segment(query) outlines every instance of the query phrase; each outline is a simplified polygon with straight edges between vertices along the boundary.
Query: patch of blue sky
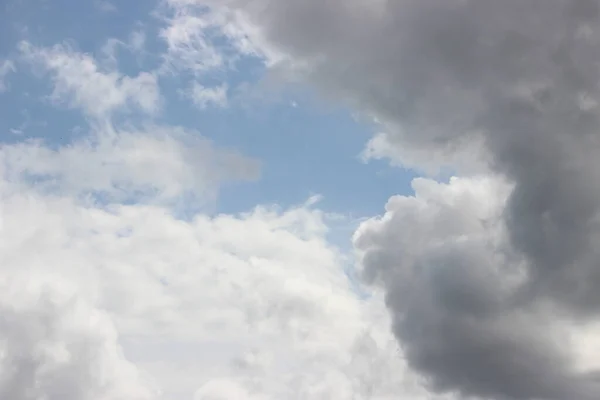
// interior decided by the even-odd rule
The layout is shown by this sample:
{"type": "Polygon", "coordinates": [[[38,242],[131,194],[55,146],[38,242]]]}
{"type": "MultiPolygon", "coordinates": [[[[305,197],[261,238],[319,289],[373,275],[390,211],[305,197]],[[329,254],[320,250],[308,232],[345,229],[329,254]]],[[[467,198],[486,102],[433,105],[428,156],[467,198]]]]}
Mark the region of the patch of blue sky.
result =
{"type": "Polygon", "coordinates": [[[6,47],[11,48],[18,40],[29,40],[37,45],[51,45],[69,40],[75,41],[80,48],[88,50],[97,48],[103,44],[107,37],[127,37],[139,22],[146,20],[157,4],[151,1],[123,1],[109,3],[115,6],[115,11],[106,11],[99,5],[104,2],[97,0],[82,1],[72,0],[40,0],[22,1],[8,0],[4,6],[5,10],[0,17],[2,37],[0,49],[4,51],[6,47]]]}
{"type": "Polygon", "coordinates": [[[0,119],[0,142],[9,144],[19,142],[31,138],[43,139],[51,148],[68,143],[88,130],[85,118],[78,110],[69,109],[63,106],[59,107],[52,103],[50,96],[53,90],[47,78],[38,79],[33,76],[30,68],[17,64],[17,70],[6,77],[8,90],[0,95],[0,108],[2,115],[0,119]]]}
{"type": "MultiPolygon", "coordinates": [[[[246,57],[238,61],[233,69],[218,68],[201,75],[183,72],[160,79],[164,107],[161,114],[155,117],[155,123],[181,126],[196,130],[217,144],[261,160],[263,166],[261,178],[256,182],[228,184],[222,188],[215,212],[230,213],[244,212],[257,204],[276,204],[286,207],[303,203],[310,195],[323,195],[319,208],[357,218],[382,212],[382,206],[391,195],[411,193],[410,182],[415,175],[410,171],[390,167],[384,162],[374,161],[364,164],[357,158],[375,127],[356,120],[347,109],[324,106],[310,93],[294,90],[283,91],[273,100],[270,93],[261,93],[267,98],[261,100],[260,82],[266,72],[258,59],[246,57]],[[226,108],[212,107],[200,110],[181,93],[190,87],[194,80],[209,88],[224,84],[230,88],[230,103],[226,108]],[[250,87],[259,97],[236,95],[243,87],[250,87]]],[[[50,46],[67,40],[74,44],[76,50],[100,56],[108,38],[116,38],[125,42],[134,30],[141,29],[146,33],[145,51],[140,55],[123,48],[116,47],[119,70],[129,75],[156,69],[160,64],[167,45],[157,35],[164,22],[151,15],[157,4],[153,2],[115,2],[116,11],[100,10],[98,3],[67,0],[33,2],[10,2],[14,7],[0,18],[2,36],[0,48],[2,54],[13,55],[18,41],[25,39],[38,46],[50,46]],[[28,31],[19,31],[17,26],[28,26],[28,31]]],[[[69,142],[86,130],[84,117],[77,111],[49,104],[46,97],[52,91],[47,79],[31,79],[30,67],[19,66],[19,71],[10,77],[10,92],[0,95],[0,106],[4,115],[0,120],[0,141],[7,142],[22,140],[17,131],[25,136],[42,137],[55,146],[69,142]]],[[[219,34],[211,33],[212,44],[218,48],[231,50],[230,45],[219,34]]]]}
{"type": "Polygon", "coordinates": [[[324,197],[319,206],[325,209],[358,217],[376,214],[382,211],[381,207],[391,195],[409,192],[413,173],[396,168],[391,168],[383,162],[362,163],[358,157],[363,148],[372,128],[356,121],[345,109],[318,110],[309,100],[292,97],[275,103],[258,106],[248,111],[235,106],[218,112],[181,113],[186,125],[197,126],[202,133],[221,145],[236,148],[246,155],[260,159],[263,164],[263,171],[260,181],[244,186],[244,196],[237,192],[238,186],[225,187],[220,197],[219,205],[223,212],[235,211],[246,206],[240,203],[276,203],[284,206],[299,203],[315,193],[324,197]]]}

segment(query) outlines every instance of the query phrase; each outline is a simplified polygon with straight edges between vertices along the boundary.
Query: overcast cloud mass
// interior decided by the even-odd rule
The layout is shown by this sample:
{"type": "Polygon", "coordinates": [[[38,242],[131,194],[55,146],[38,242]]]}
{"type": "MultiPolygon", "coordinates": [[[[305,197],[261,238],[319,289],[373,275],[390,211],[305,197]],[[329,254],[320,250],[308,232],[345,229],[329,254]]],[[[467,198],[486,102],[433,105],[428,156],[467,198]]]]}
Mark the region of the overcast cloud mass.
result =
{"type": "MultiPolygon", "coordinates": [[[[52,127],[41,137],[20,136],[30,120],[0,144],[0,398],[19,400],[150,400],[385,399],[598,400],[600,391],[600,0],[163,0],[149,11],[154,28],[141,24],[129,27],[129,36],[104,39],[101,51],[84,53],[68,36],[50,44],[25,31],[0,60],[0,97],[16,99],[14,76],[22,74],[48,85],[40,100],[49,108],[78,114],[76,138],[51,142],[52,127]],[[224,185],[261,180],[262,159],[213,143],[172,104],[183,101],[203,116],[245,101],[274,81],[277,87],[311,88],[323,101],[347,107],[377,128],[361,153],[365,162],[378,160],[422,174],[412,181],[413,192],[390,197],[381,216],[367,215],[353,233],[351,250],[338,249],[331,240],[332,227],[353,218],[320,208],[318,194],[294,206],[254,204],[242,213],[211,213],[224,185]],[[259,83],[222,78],[250,66],[250,59],[265,71],[259,83]],[[140,68],[122,68],[119,57],[126,52],[140,68]],[[359,283],[348,277],[349,264],[356,264],[359,283]]],[[[117,18],[122,4],[100,1],[93,7],[106,18],[117,18]]],[[[365,194],[360,182],[356,182],[356,197],[365,194]]]]}

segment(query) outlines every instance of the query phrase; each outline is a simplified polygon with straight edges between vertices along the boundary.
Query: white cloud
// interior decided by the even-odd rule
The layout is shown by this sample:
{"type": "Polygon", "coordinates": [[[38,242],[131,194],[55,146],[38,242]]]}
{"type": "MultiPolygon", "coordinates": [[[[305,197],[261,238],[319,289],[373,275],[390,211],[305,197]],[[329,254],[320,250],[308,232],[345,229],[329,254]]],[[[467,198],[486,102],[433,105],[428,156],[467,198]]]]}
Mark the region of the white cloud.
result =
{"type": "Polygon", "coordinates": [[[141,63],[141,59],[146,53],[145,49],[146,43],[146,32],[140,28],[132,31],[129,35],[126,41],[114,38],[109,38],[101,48],[100,53],[102,56],[98,63],[108,71],[116,71],[118,68],[118,52],[120,48],[125,49],[135,56],[137,57],[138,63],[141,63]]]}
{"type": "Polygon", "coordinates": [[[382,217],[370,219],[362,223],[354,235],[355,248],[361,253],[361,264],[365,269],[364,273],[367,279],[382,282],[389,282],[389,274],[407,274],[406,284],[410,284],[408,277],[416,272],[411,266],[428,257],[446,248],[445,244],[452,245],[470,241],[482,246],[500,246],[506,238],[500,218],[510,187],[498,179],[480,176],[475,178],[451,178],[448,183],[440,183],[430,179],[418,178],[413,181],[414,196],[400,195],[390,198],[385,208],[386,212],[382,217]]]}
{"type": "Polygon", "coordinates": [[[222,67],[225,62],[224,56],[213,44],[209,36],[209,29],[213,28],[211,20],[202,15],[177,14],[169,21],[169,25],[161,31],[161,36],[166,42],[168,47],[168,51],[165,57],[165,65],[166,71],[188,70],[195,74],[201,74],[214,69],[222,67]]]}
{"type": "Polygon", "coordinates": [[[285,57],[273,47],[268,45],[261,35],[261,31],[247,20],[245,14],[223,7],[219,3],[191,1],[167,0],[164,15],[167,25],[161,32],[161,36],[167,44],[168,48],[165,67],[167,71],[188,71],[198,75],[211,71],[232,68],[241,57],[253,57],[261,60],[268,66],[281,62],[285,57]]]}
{"type": "Polygon", "coordinates": [[[367,143],[361,155],[362,161],[367,162],[371,160],[387,160],[391,165],[414,169],[422,172],[429,176],[437,176],[447,168],[451,168],[455,171],[460,171],[465,175],[488,170],[482,137],[472,137],[456,146],[450,146],[438,151],[433,151],[429,149],[409,148],[401,146],[393,134],[382,132],[373,136],[367,143]]]}
{"type": "Polygon", "coordinates": [[[241,215],[196,215],[183,221],[173,215],[173,199],[192,191],[201,199],[224,178],[253,178],[256,172],[255,162],[215,148],[192,132],[170,127],[116,128],[104,124],[69,145],[51,148],[40,140],[1,145],[0,151],[0,290],[0,347],[0,392],[15,400],[80,400],[229,399],[233,396],[251,399],[429,399],[416,376],[408,373],[388,326],[389,322],[380,296],[362,301],[343,272],[344,257],[327,242],[327,215],[315,208],[316,196],[301,206],[285,209],[260,205],[241,215]],[[109,204],[81,201],[86,193],[101,193],[109,204]],[[151,381],[162,389],[162,395],[146,382],[151,381]],[[140,192],[146,195],[150,201],[139,201],[140,192]]]}
{"type": "Polygon", "coordinates": [[[194,81],[191,88],[183,93],[192,100],[195,106],[200,109],[205,109],[211,106],[220,107],[222,108],[227,106],[228,102],[228,98],[227,93],[228,89],[227,85],[223,84],[215,87],[206,87],[199,83],[194,81]]]}
{"type": "Polygon", "coordinates": [[[80,109],[90,117],[99,118],[106,118],[113,113],[136,109],[148,114],[154,114],[159,111],[161,104],[161,99],[156,76],[151,73],[143,72],[134,77],[125,76],[115,69],[103,70],[92,56],[74,51],[66,45],[57,45],[50,48],[38,48],[27,42],[21,42],[19,48],[25,59],[46,71],[50,72],[54,87],[50,99],[59,104],[65,104],[69,107],[80,109]]]}
{"type": "Polygon", "coordinates": [[[219,400],[240,399],[255,400],[266,399],[266,397],[258,395],[254,395],[248,390],[242,387],[234,380],[229,380],[221,379],[211,381],[201,387],[194,395],[194,400],[219,400]]]}
{"type": "Polygon", "coordinates": [[[78,295],[76,290],[56,276],[49,277],[50,270],[46,269],[45,274],[36,276],[26,275],[22,272],[8,272],[5,263],[0,278],[0,398],[23,400],[47,399],[52,400],[153,400],[158,398],[156,391],[145,380],[135,366],[124,358],[114,326],[106,314],[93,307],[78,295]]]}
{"type": "Polygon", "coordinates": [[[9,73],[17,71],[16,70],[16,68],[14,64],[11,60],[5,60],[0,63],[0,93],[1,93],[7,90],[7,86],[5,82],[6,77],[9,73]]]}
{"type": "Polygon", "coordinates": [[[257,162],[234,153],[214,148],[210,142],[197,133],[178,128],[148,125],[143,129],[127,129],[115,130],[109,126],[93,130],[91,134],[71,144],[52,149],[37,139],[0,147],[0,162],[5,179],[21,183],[27,182],[37,190],[79,196],[93,194],[99,195],[109,201],[132,201],[170,204],[183,198],[198,205],[215,195],[219,184],[225,180],[254,179],[259,175],[259,166],[257,162]]]}
{"type": "MultiPolygon", "coordinates": [[[[3,277],[17,276],[24,280],[23,285],[33,285],[42,276],[60,277],[76,287],[81,294],[79,301],[105,311],[112,320],[119,336],[125,355],[174,398],[228,398],[232,394],[247,395],[251,398],[352,399],[424,398],[425,393],[416,380],[407,373],[390,334],[381,299],[362,301],[351,289],[342,269],[340,255],[323,239],[327,229],[320,211],[303,207],[286,210],[259,207],[243,215],[198,216],[187,222],[175,219],[165,208],[153,206],[123,205],[103,209],[77,203],[70,197],[44,194],[4,181],[1,190],[3,220],[0,245],[3,277]]],[[[57,342],[78,343],[80,351],[91,351],[89,342],[81,341],[88,333],[77,328],[89,318],[87,311],[46,313],[43,301],[33,305],[42,309],[44,321],[60,325],[63,318],[70,318],[75,327],[67,332],[53,331],[57,342]]],[[[94,384],[70,375],[64,375],[67,391],[76,384],[93,393],[94,384]]],[[[93,358],[83,358],[77,370],[86,371],[109,355],[103,353],[93,358]]],[[[31,324],[36,323],[29,313],[16,309],[16,318],[31,324]]],[[[46,387],[42,388],[51,400],[57,399],[46,387]]],[[[92,325],[90,331],[99,336],[102,332],[92,325]]],[[[53,358],[61,357],[58,343],[53,358]]],[[[99,346],[97,351],[116,351],[99,346]]],[[[137,390],[138,386],[127,387],[121,390],[137,390]]],[[[18,286],[10,285],[18,293],[22,293],[18,286]]]]}

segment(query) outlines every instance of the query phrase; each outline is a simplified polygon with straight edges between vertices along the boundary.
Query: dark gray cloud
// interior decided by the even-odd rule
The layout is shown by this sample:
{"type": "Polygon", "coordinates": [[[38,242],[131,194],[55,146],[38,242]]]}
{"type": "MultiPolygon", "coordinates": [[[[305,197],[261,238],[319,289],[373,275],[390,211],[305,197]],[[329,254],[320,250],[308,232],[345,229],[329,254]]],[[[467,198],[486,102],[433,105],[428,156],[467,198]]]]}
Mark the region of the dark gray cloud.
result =
{"type": "MultiPolygon", "coordinates": [[[[384,143],[402,154],[420,154],[409,162],[420,164],[443,157],[448,164],[472,151],[469,143],[482,143],[483,162],[467,172],[493,173],[508,181],[511,187],[506,204],[500,204],[492,223],[477,229],[472,203],[460,209],[441,200],[436,208],[428,203],[413,211],[408,198],[376,228],[366,227],[358,236],[357,248],[363,252],[365,274],[385,287],[397,334],[412,366],[422,372],[436,389],[495,399],[600,399],[600,390],[592,375],[578,371],[553,318],[560,314],[562,320],[595,321],[600,310],[599,220],[600,202],[600,123],[598,117],[600,97],[600,6],[598,0],[304,0],[231,0],[230,5],[243,11],[260,29],[269,44],[291,55],[297,72],[328,95],[345,100],[381,121],[387,129],[384,143]]],[[[485,197],[473,195],[473,201],[492,201],[485,197]]]]}
{"type": "Polygon", "coordinates": [[[508,188],[492,179],[461,178],[444,185],[423,179],[415,184],[415,197],[399,197],[391,199],[384,218],[369,221],[362,225],[355,238],[355,246],[363,255],[362,262],[367,280],[382,285],[386,290],[386,300],[394,318],[394,330],[412,367],[426,375],[432,389],[439,391],[459,392],[464,395],[495,399],[597,399],[600,388],[593,378],[577,370],[577,361],[572,351],[567,324],[558,315],[555,305],[530,296],[528,271],[521,266],[529,262],[512,244],[503,220],[505,199],[509,192],[508,188]],[[527,296],[524,301],[521,295],[523,291],[527,296]]]}

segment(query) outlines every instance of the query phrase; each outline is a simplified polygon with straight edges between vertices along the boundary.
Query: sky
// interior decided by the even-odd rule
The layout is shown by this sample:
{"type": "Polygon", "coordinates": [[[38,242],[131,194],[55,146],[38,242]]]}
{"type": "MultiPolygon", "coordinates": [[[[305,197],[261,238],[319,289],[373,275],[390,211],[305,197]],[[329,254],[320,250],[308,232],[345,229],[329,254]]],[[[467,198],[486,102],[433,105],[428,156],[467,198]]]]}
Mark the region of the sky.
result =
{"type": "Polygon", "coordinates": [[[141,1],[0,0],[0,398],[19,400],[388,400],[597,400],[600,395],[600,274],[598,268],[600,237],[600,29],[600,3],[596,0],[155,0],[141,1]]]}
{"type": "MultiPolygon", "coordinates": [[[[150,115],[128,115],[126,121],[142,122],[143,117],[157,123],[194,129],[217,145],[232,149],[255,159],[261,163],[261,177],[250,185],[225,186],[212,212],[234,213],[244,211],[258,204],[276,204],[286,207],[301,203],[314,194],[323,196],[323,207],[361,218],[379,212],[386,199],[397,192],[410,190],[411,172],[391,167],[384,163],[361,163],[361,153],[373,129],[367,121],[360,122],[351,109],[330,101],[319,101],[309,89],[276,87],[267,88],[265,63],[258,54],[240,54],[215,27],[202,32],[196,21],[170,26],[173,11],[156,2],[126,3],[117,7],[108,2],[55,2],[41,1],[36,3],[8,2],[4,8],[1,47],[4,59],[20,58],[18,44],[24,41],[38,48],[67,47],[73,53],[90,55],[98,66],[125,76],[135,76],[144,72],[160,70],[156,84],[160,93],[160,110],[150,115]],[[352,195],[359,181],[365,192],[361,197],[352,195]],[[200,35],[187,42],[175,42],[183,39],[176,35],[200,35]],[[178,48],[168,56],[169,39],[178,48]]],[[[11,95],[3,95],[2,106],[8,116],[2,119],[3,141],[17,141],[32,137],[42,137],[51,145],[68,142],[79,135],[74,129],[84,127],[87,122],[75,105],[64,104],[66,100],[47,101],[54,91],[48,75],[33,78],[36,74],[48,74],[36,65],[25,65],[10,74],[11,95]]]]}

